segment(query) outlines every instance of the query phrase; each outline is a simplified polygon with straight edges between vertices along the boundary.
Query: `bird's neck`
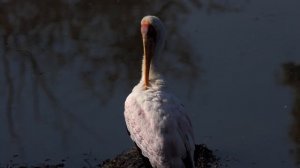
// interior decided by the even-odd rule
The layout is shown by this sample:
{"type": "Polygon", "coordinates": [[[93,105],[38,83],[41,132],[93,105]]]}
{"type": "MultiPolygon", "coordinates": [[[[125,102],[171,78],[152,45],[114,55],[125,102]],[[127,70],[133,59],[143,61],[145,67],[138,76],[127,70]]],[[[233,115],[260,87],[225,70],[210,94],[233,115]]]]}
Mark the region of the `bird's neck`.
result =
{"type": "MultiPolygon", "coordinates": [[[[157,59],[158,52],[155,52],[151,61],[149,72],[149,80],[150,82],[154,80],[162,78],[161,77],[160,72],[158,66],[158,57],[157,59]]],[[[145,60],[145,56],[143,56],[142,71],[142,75],[141,80],[142,82],[145,78],[144,79],[146,63],[145,60]]]]}
{"type": "MultiPolygon", "coordinates": [[[[162,48],[163,50],[164,44],[164,33],[161,33],[158,39],[159,39],[156,44],[154,49],[152,59],[150,64],[149,75],[149,82],[156,82],[154,81],[162,79],[162,77],[160,73],[159,62],[160,62],[159,59],[162,48]]],[[[146,68],[145,53],[143,57],[142,70],[142,75],[141,82],[144,82],[145,76],[145,66],[146,68]]]]}

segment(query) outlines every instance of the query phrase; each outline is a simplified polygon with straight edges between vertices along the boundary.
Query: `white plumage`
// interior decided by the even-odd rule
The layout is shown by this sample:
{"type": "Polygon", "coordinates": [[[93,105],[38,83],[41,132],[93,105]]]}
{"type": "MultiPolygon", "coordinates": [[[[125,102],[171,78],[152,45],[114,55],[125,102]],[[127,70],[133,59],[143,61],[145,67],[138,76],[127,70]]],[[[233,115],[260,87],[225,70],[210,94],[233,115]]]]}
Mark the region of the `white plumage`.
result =
{"type": "Polygon", "coordinates": [[[143,155],[148,158],[152,166],[152,167],[163,168],[178,168],[193,167],[194,145],[194,140],[192,126],[188,115],[185,113],[183,105],[167,90],[166,84],[162,76],[158,74],[157,58],[164,42],[164,28],[162,23],[157,17],[151,16],[147,16],[142,19],[142,30],[144,49],[144,55],[142,73],[142,77],[140,83],[136,85],[125,101],[125,110],[124,114],[127,127],[131,138],[141,150],[143,155]]]}

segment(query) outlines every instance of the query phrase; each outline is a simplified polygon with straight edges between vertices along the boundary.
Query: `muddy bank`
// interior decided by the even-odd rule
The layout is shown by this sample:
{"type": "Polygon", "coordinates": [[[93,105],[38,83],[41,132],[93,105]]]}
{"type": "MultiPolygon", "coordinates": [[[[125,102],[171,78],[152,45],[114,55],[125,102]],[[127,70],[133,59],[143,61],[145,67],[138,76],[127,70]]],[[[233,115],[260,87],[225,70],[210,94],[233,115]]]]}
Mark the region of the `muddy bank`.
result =
{"type": "MultiPolygon", "coordinates": [[[[86,163],[86,166],[78,165],[78,167],[91,168],[145,168],[144,164],[143,166],[143,161],[139,154],[137,149],[134,147],[118,155],[114,158],[105,160],[101,162],[94,158],[92,163],[91,160],[87,158],[83,158],[83,162],[86,163]]],[[[195,163],[197,168],[218,168],[219,166],[219,161],[217,157],[213,154],[213,152],[204,145],[196,145],[194,159],[195,157],[195,163]]],[[[51,159],[47,159],[44,163],[32,165],[18,163],[17,161],[13,159],[8,164],[4,165],[0,164],[0,168],[66,168],[71,167],[73,168],[75,166],[67,159],[68,160],[63,159],[60,163],[53,164],[55,163],[48,164],[50,163],[46,161],[51,159]],[[69,166],[72,165],[74,166],[69,166]]],[[[13,156],[16,158],[19,156],[13,156]]]]}
{"type": "MultiPolygon", "coordinates": [[[[103,163],[99,165],[99,167],[106,168],[130,168],[128,167],[137,168],[145,168],[143,164],[143,161],[138,152],[136,148],[135,147],[117,156],[113,159],[109,159],[104,161],[103,163]]],[[[195,159],[196,167],[199,168],[215,168],[219,167],[219,163],[217,158],[210,149],[209,149],[204,145],[196,145],[195,152],[195,159]]]]}

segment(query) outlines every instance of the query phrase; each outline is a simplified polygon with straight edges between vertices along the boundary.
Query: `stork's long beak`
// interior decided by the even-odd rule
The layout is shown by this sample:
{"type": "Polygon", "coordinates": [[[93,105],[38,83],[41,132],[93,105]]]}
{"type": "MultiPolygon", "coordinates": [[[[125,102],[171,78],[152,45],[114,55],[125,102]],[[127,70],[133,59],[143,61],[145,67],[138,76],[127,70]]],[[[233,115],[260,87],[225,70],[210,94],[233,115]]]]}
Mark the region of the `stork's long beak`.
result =
{"type": "Polygon", "coordinates": [[[146,90],[149,86],[149,76],[151,61],[153,56],[154,42],[152,39],[151,34],[150,36],[148,32],[149,30],[149,26],[152,26],[148,24],[144,24],[141,26],[141,30],[143,42],[144,57],[143,68],[143,73],[144,80],[143,78],[145,88],[146,90]]]}

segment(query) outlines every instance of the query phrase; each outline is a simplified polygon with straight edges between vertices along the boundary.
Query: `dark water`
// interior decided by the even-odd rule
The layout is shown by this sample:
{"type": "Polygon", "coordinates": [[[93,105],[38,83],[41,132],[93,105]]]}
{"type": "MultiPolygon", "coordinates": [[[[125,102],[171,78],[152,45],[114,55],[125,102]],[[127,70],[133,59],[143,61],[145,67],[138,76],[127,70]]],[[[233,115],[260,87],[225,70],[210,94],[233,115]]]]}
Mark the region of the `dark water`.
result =
{"type": "Polygon", "coordinates": [[[264,0],[222,1],[218,0],[154,1],[121,1],[71,0],[25,1],[4,0],[0,2],[0,103],[0,167],[6,165],[12,159],[19,163],[34,164],[44,162],[54,163],[65,159],[68,167],[94,165],[104,159],[109,158],[131,147],[132,143],[126,133],[123,115],[123,103],[132,88],[139,80],[142,49],[139,31],[139,22],[144,15],[151,14],[157,15],[165,22],[168,32],[167,43],[162,57],[163,73],[169,80],[169,86],[185,105],[192,119],[197,143],[205,143],[219,156],[224,167],[272,167],[276,168],[289,167],[297,167],[300,162],[300,106],[300,78],[293,80],[294,71],[288,71],[290,66],[298,66],[300,59],[300,13],[298,0],[264,0]]]}

